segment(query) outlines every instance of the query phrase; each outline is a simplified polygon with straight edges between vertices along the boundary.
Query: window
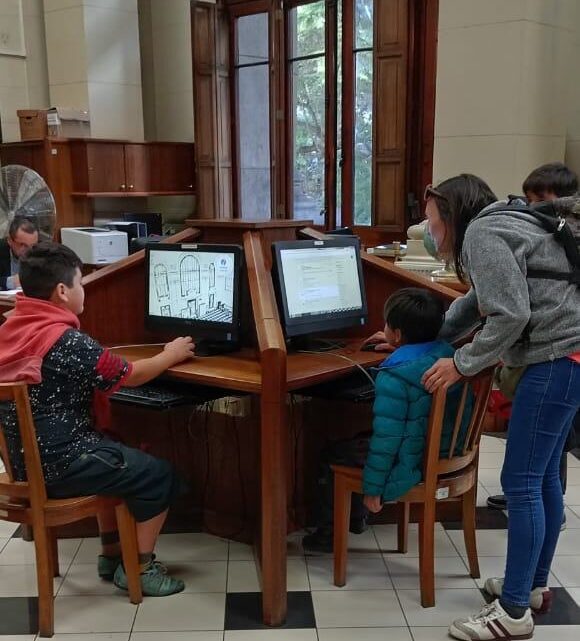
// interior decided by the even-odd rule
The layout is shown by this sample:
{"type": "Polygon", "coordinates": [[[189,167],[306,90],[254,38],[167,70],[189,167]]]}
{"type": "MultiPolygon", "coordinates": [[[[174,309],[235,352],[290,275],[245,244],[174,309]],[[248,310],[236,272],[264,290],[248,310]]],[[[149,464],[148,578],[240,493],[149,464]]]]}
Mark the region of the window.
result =
{"type": "Polygon", "coordinates": [[[353,221],[355,225],[370,225],[372,217],[371,208],[372,180],[372,146],[373,106],[373,0],[355,0],[355,47],[353,51],[355,75],[354,118],[354,148],[353,152],[354,162],[354,186],[353,221]]]}
{"type": "Polygon", "coordinates": [[[325,120],[326,116],[325,99],[325,67],[326,63],[325,46],[325,0],[319,0],[310,4],[301,5],[291,9],[288,18],[288,44],[289,56],[287,61],[289,97],[291,107],[290,122],[290,135],[292,186],[290,213],[294,219],[312,219],[316,225],[325,225],[325,120]]]}
{"type": "Polygon", "coordinates": [[[239,201],[240,212],[243,219],[252,220],[267,219],[271,218],[271,175],[269,123],[270,119],[269,98],[269,34],[267,13],[259,13],[254,15],[242,16],[236,20],[235,63],[235,79],[237,90],[237,110],[239,201]]]}
{"type": "Polygon", "coordinates": [[[207,215],[219,217],[232,215],[245,219],[291,218],[310,219],[322,227],[351,226],[374,241],[402,238],[425,183],[431,182],[432,164],[438,0],[223,0],[214,4],[193,0],[194,83],[199,201],[207,215]]]}

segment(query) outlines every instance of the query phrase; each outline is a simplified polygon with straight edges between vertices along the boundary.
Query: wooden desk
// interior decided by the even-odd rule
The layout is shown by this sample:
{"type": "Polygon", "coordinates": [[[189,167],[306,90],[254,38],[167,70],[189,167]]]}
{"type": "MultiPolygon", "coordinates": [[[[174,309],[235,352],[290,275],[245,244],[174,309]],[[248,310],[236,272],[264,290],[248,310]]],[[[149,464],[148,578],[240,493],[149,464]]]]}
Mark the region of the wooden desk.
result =
{"type": "MultiPolygon", "coordinates": [[[[365,366],[376,365],[384,355],[359,351],[358,347],[366,335],[383,327],[383,304],[388,295],[403,287],[420,286],[428,289],[448,303],[460,296],[457,292],[394,267],[384,260],[363,253],[362,258],[369,320],[366,327],[357,327],[347,332],[348,346],[335,353],[307,354],[303,353],[287,354],[270,274],[271,262],[270,246],[273,241],[325,237],[299,221],[271,221],[254,223],[237,220],[189,221],[195,227],[171,238],[167,242],[189,242],[194,238],[199,242],[234,242],[243,246],[245,257],[245,281],[250,296],[245,320],[251,327],[242,350],[236,354],[195,359],[172,368],[168,373],[174,378],[253,393],[259,398],[259,436],[255,446],[259,454],[259,529],[256,546],[261,569],[263,620],[267,625],[280,625],[286,618],[287,601],[286,586],[287,490],[287,457],[289,445],[289,434],[286,399],[289,391],[341,376],[356,368],[349,358],[365,366]]],[[[85,311],[81,318],[81,327],[104,345],[125,345],[160,342],[164,338],[147,330],[144,325],[145,276],[144,271],[144,252],[139,252],[82,279],[86,290],[85,311]]],[[[130,360],[155,353],[160,347],[130,347],[119,350],[130,360]]]]}
{"type": "MultiPolygon", "coordinates": [[[[209,357],[197,357],[166,370],[166,375],[175,379],[233,390],[260,394],[262,390],[262,375],[258,353],[254,350],[246,348],[236,353],[209,357]]],[[[360,351],[361,340],[350,339],[344,348],[316,354],[310,353],[291,353],[287,355],[286,391],[293,391],[342,376],[354,370],[358,364],[367,367],[378,365],[386,355],[360,351]]],[[[131,362],[156,355],[162,350],[161,346],[154,345],[145,347],[118,347],[114,352],[131,362]]]]}

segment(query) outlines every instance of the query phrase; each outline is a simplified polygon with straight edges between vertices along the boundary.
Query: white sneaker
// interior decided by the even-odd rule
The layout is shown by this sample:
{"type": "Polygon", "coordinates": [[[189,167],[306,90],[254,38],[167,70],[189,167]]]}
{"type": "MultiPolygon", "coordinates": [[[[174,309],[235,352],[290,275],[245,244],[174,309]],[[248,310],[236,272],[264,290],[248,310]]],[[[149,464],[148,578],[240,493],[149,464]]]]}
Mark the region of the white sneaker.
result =
{"type": "Polygon", "coordinates": [[[529,607],[521,619],[512,619],[500,605],[499,600],[495,600],[494,602],[484,607],[478,614],[471,617],[455,620],[449,628],[449,633],[453,638],[465,641],[520,640],[533,638],[534,622],[529,607]]]}
{"type": "MultiPolygon", "coordinates": [[[[530,596],[530,608],[536,613],[545,613],[550,609],[552,602],[553,595],[551,591],[548,587],[538,587],[531,591],[530,596]]],[[[488,578],[484,585],[484,590],[489,594],[496,597],[501,597],[504,583],[504,578],[488,578]]]]}

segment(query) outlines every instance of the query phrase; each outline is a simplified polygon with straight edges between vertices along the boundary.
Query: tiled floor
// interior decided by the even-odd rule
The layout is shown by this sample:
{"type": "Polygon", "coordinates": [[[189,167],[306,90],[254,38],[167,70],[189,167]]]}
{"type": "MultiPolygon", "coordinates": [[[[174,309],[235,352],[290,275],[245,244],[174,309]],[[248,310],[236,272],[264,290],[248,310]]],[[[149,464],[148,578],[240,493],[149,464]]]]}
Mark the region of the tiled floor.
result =
{"type": "MultiPolygon", "coordinates": [[[[346,587],[340,589],[333,586],[331,556],[303,556],[297,534],[289,537],[288,585],[290,592],[288,622],[282,629],[264,629],[259,620],[258,578],[250,547],[199,533],[162,535],[157,551],[172,573],[183,578],[187,585],[185,593],[164,599],[146,598],[141,606],[130,605],[125,594],[96,578],[95,558],[98,550],[97,539],[59,541],[62,577],[55,580],[56,600],[56,641],[273,641],[436,641],[447,638],[447,626],[454,617],[472,613],[482,605],[481,582],[468,577],[462,535],[457,523],[437,524],[436,538],[437,606],[428,610],[420,607],[416,527],[412,527],[407,556],[394,554],[395,526],[379,525],[358,536],[352,536],[346,587]]],[[[566,496],[568,529],[561,536],[550,579],[557,601],[549,616],[537,618],[536,641],[570,641],[580,636],[580,460],[569,454],[569,488],[566,496]]],[[[36,614],[34,553],[32,545],[12,536],[16,528],[0,520],[0,641],[32,641],[36,635],[27,633],[36,614]]],[[[499,472],[503,460],[504,440],[488,437],[483,440],[480,475],[478,544],[482,577],[503,574],[507,518],[484,507],[486,496],[499,492],[499,472]]]]}

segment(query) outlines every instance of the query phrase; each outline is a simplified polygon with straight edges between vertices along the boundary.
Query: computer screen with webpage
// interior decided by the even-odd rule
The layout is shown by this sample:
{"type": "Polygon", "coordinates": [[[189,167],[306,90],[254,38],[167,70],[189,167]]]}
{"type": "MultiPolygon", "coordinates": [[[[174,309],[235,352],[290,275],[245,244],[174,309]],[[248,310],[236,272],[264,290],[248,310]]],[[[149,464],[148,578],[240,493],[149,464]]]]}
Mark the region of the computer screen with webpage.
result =
{"type": "Polygon", "coordinates": [[[362,273],[359,244],[357,239],[336,238],[327,240],[279,242],[274,244],[274,279],[287,337],[364,324],[367,312],[362,273]]]}
{"type": "Polygon", "coordinates": [[[286,286],[285,288],[290,318],[326,314],[331,314],[362,309],[362,298],[358,275],[355,246],[346,246],[281,250],[281,262],[286,286]]]}

